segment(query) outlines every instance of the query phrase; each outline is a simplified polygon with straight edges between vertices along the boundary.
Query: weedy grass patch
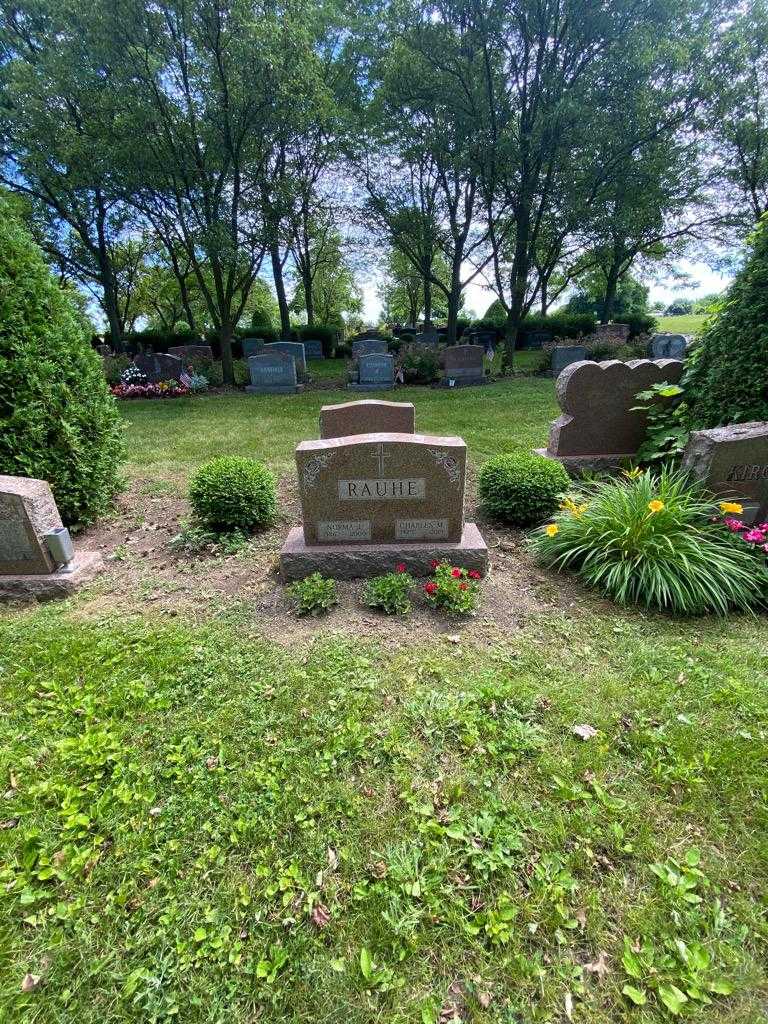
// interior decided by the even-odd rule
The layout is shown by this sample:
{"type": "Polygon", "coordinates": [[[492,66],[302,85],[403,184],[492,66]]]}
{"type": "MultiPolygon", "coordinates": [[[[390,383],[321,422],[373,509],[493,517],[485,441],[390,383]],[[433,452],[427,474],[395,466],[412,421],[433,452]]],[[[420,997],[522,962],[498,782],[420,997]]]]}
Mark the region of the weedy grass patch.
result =
{"type": "Polygon", "coordinates": [[[539,619],[509,645],[483,651],[450,642],[428,648],[379,649],[339,636],[320,637],[309,649],[276,648],[221,619],[201,627],[144,620],[81,622],[61,608],[47,608],[0,621],[0,776],[2,783],[0,898],[0,1018],[22,1022],[223,1021],[480,1022],[630,1021],[757,1022],[765,1008],[766,811],[768,683],[761,625],[751,619],[691,625],[620,616],[539,619]]]}

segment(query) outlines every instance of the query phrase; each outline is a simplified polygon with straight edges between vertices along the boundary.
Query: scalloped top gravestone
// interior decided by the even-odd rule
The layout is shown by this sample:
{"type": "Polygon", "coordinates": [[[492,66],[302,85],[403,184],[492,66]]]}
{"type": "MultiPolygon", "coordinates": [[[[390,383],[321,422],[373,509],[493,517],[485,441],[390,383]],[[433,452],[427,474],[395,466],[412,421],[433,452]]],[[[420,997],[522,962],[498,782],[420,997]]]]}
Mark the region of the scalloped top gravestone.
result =
{"type": "Polygon", "coordinates": [[[743,505],[744,513],[738,517],[747,524],[768,522],[768,422],[750,422],[691,432],[681,465],[709,490],[723,499],[737,501],[743,505]]]}
{"type": "Polygon", "coordinates": [[[400,403],[381,400],[361,400],[359,401],[323,406],[320,412],[320,438],[325,439],[367,433],[391,432],[398,433],[415,433],[415,406],[411,403],[400,403]]]}
{"type": "Polygon", "coordinates": [[[134,356],[134,363],[146,377],[149,383],[158,383],[162,381],[174,380],[179,381],[184,368],[183,360],[177,356],[169,354],[153,353],[145,353],[134,356]]]}
{"type": "Polygon", "coordinates": [[[538,451],[548,457],[558,459],[571,470],[615,468],[625,459],[636,454],[645,437],[646,417],[642,411],[633,411],[632,407],[638,404],[636,395],[652,385],[664,382],[677,383],[682,376],[684,364],[675,360],[634,360],[627,362],[612,360],[603,362],[581,361],[567,366],[556,380],[556,395],[563,413],[551,426],[548,447],[538,451]]]}

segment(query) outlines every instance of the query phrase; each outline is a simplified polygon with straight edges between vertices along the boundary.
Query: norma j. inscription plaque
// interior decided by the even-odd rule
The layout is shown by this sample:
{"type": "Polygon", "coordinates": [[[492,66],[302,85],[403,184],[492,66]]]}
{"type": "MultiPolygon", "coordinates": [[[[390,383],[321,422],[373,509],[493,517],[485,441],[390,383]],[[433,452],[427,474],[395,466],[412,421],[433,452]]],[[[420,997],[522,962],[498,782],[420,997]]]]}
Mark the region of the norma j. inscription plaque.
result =
{"type": "Polygon", "coordinates": [[[396,541],[461,540],[464,523],[463,502],[467,447],[460,438],[396,433],[378,433],[302,442],[296,449],[296,455],[306,543],[390,543],[396,541]]]}

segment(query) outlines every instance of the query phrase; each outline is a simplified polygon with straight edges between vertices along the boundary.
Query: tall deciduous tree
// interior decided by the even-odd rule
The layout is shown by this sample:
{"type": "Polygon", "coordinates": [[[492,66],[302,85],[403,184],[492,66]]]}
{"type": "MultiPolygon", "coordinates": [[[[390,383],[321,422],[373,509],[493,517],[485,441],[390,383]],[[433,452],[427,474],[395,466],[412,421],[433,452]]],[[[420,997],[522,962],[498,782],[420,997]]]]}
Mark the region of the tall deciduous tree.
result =
{"type": "Polygon", "coordinates": [[[127,214],[113,186],[114,159],[110,146],[112,127],[120,123],[121,96],[114,86],[114,68],[120,56],[114,35],[109,31],[104,5],[92,0],[39,0],[4,5],[0,31],[0,153],[2,160],[0,179],[11,189],[28,197],[36,208],[41,231],[38,236],[48,254],[69,275],[98,287],[114,346],[121,347],[121,323],[115,255],[127,214]]]}

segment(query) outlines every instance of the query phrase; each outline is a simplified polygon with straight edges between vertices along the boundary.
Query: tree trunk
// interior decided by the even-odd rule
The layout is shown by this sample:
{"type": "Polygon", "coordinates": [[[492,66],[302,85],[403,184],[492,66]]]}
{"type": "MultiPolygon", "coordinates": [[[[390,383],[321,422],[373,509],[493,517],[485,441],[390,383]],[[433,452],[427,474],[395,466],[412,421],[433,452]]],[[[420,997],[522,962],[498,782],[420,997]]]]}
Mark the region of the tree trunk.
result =
{"type": "Polygon", "coordinates": [[[431,282],[425,277],[423,286],[424,292],[424,330],[426,331],[431,328],[432,303],[432,289],[431,282]]]}
{"type": "Polygon", "coordinates": [[[601,317],[601,324],[606,324],[610,322],[613,315],[613,311],[618,287],[619,271],[618,266],[612,265],[606,277],[606,284],[601,317]]]}
{"type": "Polygon", "coordinates": [[[280,258],[279,248],[277,242],[273,242],[270,246],[270,253],[273,276],[280,313],[281,325],[281,336],[283,340],[289,341],[291,336],[290,318],[284,282],[282,264],[280,258]]]}
{"type": "Polygon", "coordinates": [[[222,366],[223,383],[227,385],[235,385],[232,349],[233,330],[231,324],[227,323],[222,323],[219,332],[222,366]]]}
{"type": "Polygon", "coordinates": [[[540,286],[540,301],[541,315],[546,317],[548,309],[548,282],[546,278],[542,278],[540,286]]]}
{"type": "Polygon", "coordinates": [[[97,236],[97,255],[99,267],[99,276],[103,291],[103,305],[109,322],[111,341],[111,345],[114,351],[123,352],[124,347],[115,276],[112,267],[107,244],[105,227],[106,221],[106,210],[101,195],[97,193],[97,205],[98,215],[96,220],[97,236]]]}
{"type": "Polygon", "coordinates": [[[314,307],[313,284],[312,274],[307,267],[302,274],[305,298],[305,302],[308,326],[314,326],[314,307]]]}
{"type": "Polygon", "coordinates": [[[530,207],[528,203],[523,200],[516,224],[515,248],[511,276],[511,299],[505,327],[505,345],[503,363],[505,369],[512,370],[520,325],[522,321],[529,270],[530,207]]]}
{"type": "Polygon", "coordinates": [[[446,340],[448,345],[455,345],[457,341],[457,324],[460,300],[461,300],[461,259],[455,259],[452,267],[450,292],[448,296],[447,335],[446,340]]]}

